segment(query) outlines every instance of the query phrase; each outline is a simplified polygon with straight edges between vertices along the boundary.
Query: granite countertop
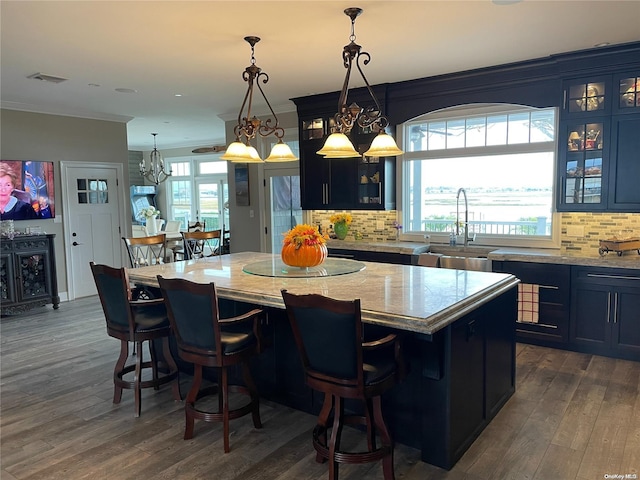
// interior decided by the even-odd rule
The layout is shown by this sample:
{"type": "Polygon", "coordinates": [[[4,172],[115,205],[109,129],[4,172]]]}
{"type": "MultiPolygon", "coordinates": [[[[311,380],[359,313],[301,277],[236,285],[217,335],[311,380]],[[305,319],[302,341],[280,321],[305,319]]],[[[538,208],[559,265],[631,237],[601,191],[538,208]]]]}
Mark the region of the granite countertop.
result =
{"type": "Polygon", "coordinates": [[[486,257],[492,260],[500,261],[504,260],[539,263],[548,263],[585,266],[617,268],[640,269],[640,254],[635,250],[624,252],[622,256],[618,256],[615,252],[611,252],[601,257],[596,250],[591,256],[580,253],[561,253],[560,249],[540,249],[524,248],[490,247],[471,245],[467,247],[461,246],[451,247],[447,245],[421,243],[417,242],[377,242],[332,240],[326,245],[331,249],[337,249],[417,255],[422,253],[433,252],[447,255],[476,256],[486,257]]]}
{"type": "Polygon", "coordinates": [[[499,260],[528,262],[539,263],[550,263],[583,266],[617,268],[640,269],[640,255],[635,251],[624,252],[623,256],[618,256],[614,251],[602,256],[596,253],[593,255],[575,254],[569,253],[561,254],[559,250],[537,249],[500,248],[490,252],[487,257],[492,260],[499,260]]]}
{"type": "Polygon", "coordinates": [[[326,246],[330,249],[350,250],[374,252],[378,252],[404,254],[415,255],[429,251],[430,244],[425,243],[409,242],[395,242],[397,241],[381,242],[353,241],[337,240],[329,240],[326,246]]]}
{"type": "Polygon", "coordinates": [[[280,290],[284,288],[293,293],[315,293],[339,299],[351,300],[356,297],[361,299],[363,321],[387,326],[398,329],[430,335],[438,331],[492,299],[513,288],[519,281],[513,275],[483,272],[464,271],[361,261],[365,266],[364,270],[344,275],[303,278],[275,277],[247,274],[242,269],[248,264],[269,260],[281,263],[278,255],[250,252],[244,252],[203,259],[170,263],[127,270],[133,283],[157,286],[157,274],[169,278],[182,278],[201,283],[215,282],[219,297],[265,306],[284,308],[280,290]]]}

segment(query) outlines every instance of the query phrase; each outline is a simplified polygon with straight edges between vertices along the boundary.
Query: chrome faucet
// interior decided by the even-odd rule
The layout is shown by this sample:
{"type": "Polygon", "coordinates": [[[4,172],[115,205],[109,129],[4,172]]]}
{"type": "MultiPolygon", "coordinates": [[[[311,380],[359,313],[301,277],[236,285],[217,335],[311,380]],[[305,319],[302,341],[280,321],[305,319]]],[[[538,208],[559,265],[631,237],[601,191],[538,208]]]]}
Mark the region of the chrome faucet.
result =
{"type": "Polygon", "coordinates": [[[476,236],[474,233],[472,237],[469,236],[468,208],[468,201],[466,192],[464,188],[459,188],[456,198],[456,236],[460,234],[459,227],[459,202],[460,194],[462,193],[464,197],[465,216],[464,221],[464,247],[468,246],[468,241],[475,241],[476,236]]]}

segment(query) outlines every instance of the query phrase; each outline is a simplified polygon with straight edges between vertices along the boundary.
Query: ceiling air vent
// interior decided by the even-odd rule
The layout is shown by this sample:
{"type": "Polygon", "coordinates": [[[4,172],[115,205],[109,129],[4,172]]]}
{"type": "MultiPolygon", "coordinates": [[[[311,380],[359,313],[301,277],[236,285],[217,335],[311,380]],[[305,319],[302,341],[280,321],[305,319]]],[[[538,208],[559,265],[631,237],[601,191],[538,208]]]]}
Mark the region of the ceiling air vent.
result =
{"type": "Polygon", "coordinates": [[[68,80],[68,79],[45,74],[39,72],[28,76],[27,78],[34,79],[51,83],[53,83],[57,84],[68,80]]]}

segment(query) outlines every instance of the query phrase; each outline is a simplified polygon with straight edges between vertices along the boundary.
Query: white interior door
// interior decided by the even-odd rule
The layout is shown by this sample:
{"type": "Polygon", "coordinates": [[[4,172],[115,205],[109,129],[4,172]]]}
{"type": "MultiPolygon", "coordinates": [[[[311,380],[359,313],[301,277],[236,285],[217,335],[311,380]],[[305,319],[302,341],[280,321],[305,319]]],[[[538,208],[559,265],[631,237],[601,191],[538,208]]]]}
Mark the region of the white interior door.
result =
{"type": "Polygon", "coordinates": [[[76,298],[97,294],[89,263],[90,261],[116,267],[122,266],[121,223],[124,192],[117,180],[122,177],[122,166],[117,164],[98,164],[67,162],[62,162],[61,166],[65,213],[64,219],[67,267],[67,276],[70,300],[76,298]]]}

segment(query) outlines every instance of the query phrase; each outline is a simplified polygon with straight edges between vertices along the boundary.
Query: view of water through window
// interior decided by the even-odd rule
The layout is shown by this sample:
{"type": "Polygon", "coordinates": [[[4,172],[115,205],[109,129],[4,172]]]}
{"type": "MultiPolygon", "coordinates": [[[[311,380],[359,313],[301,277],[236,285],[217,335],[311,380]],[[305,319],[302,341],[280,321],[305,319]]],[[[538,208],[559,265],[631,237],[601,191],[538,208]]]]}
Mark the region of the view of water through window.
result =
{"type": "Polygon", "coordinates": [[[404,220],[410,231],[433,232],[449,232],[455,230],[456,210],[459,209],[459,220],[463,221],[465,208],[463,195],[457,203],[459,189],[464,188],[468,201],[469,232],[485,235],[516,236],[550,236],[552,227],[553,193],[555,162],[555,110],[515,106],[510,110],[506,107],[487,106],[485,112],[477,106],[471,106],[469,115],[460,107],[447,111],[437,112],[407,123],[405,127],[407,132],[405,162],[403,173],[404,197],[404,220]]]}

